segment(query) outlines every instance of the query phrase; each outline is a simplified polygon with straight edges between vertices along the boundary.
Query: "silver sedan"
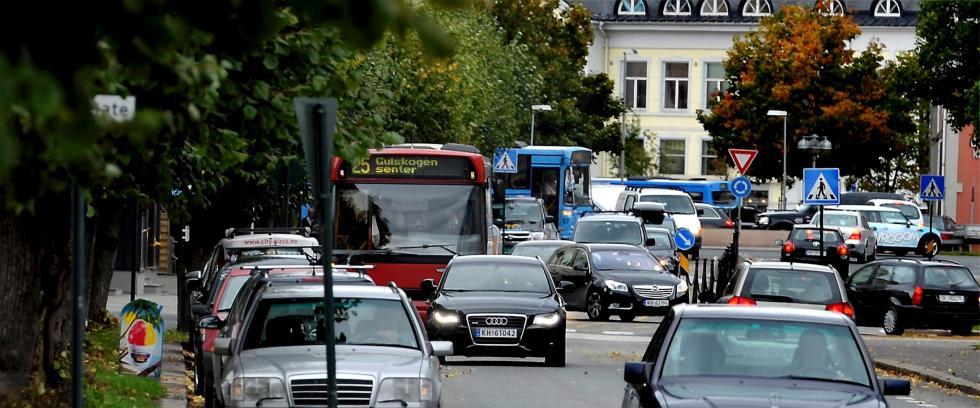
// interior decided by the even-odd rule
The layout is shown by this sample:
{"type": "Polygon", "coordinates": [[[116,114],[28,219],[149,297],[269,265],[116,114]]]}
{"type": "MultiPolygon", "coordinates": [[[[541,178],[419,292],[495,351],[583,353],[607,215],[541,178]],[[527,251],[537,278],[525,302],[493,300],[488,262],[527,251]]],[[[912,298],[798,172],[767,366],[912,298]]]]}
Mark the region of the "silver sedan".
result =
{"type": "MultiPolygon", "coordinates": [[[[876,257],[876,251],[878,246],[876,237],[866,218],[856,211],[852,211],[828,209],[824,214],[824,225],[827,227],[833,227],[838,228],[844,238],[850,252],[856,259],[857,263],[863,263],[873,261],[876,257]]],[[[819,215],[815,215],[812,221],[814,223],[819,222],[819,215]]]]}

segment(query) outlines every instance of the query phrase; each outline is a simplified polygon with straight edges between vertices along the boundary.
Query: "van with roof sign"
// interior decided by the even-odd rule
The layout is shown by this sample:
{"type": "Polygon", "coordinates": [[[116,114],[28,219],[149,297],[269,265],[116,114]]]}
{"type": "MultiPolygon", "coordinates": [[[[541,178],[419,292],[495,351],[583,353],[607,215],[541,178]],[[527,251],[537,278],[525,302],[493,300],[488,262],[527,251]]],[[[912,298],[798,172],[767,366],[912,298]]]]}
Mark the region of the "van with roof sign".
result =
{"type": "Polygon", "coordinates": [[[939,251],[942,241],[938,230],[917,223],[904,216],[901,210],[885,206],[863,205],[844,205],[833,207],[828,207],[827,210],[856,211],[866,218],[876,237],[878,251],[890,251],[901,256],[913,251],[920,255],[935,256],[939,251]]]}

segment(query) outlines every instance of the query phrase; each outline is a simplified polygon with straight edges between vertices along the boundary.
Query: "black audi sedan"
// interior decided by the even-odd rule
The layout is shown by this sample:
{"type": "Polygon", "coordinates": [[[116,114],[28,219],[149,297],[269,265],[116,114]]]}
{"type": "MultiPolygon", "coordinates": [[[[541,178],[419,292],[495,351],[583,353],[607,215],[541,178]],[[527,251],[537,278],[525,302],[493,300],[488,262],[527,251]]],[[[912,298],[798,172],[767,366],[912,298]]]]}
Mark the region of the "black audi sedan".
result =
{"type": "Polygon", "coordinates": [[[549,259],[548,264],[553,280],[568,288],[563,294],[567,309],[586,312],[591,320],[608,320],[610,315],[618,315],[622,321],[631,321],[637,316],[664,315],[672,305],[688,302],[688,287],[685,281],[666,272],[657,260],[645,248],[622,244],[575,244],[558,249],[549,259]]]}
{"type": "Polygon", "coordinates": [[[795,407],[819,408],[824,407],[875,408],[888,407],[884,395],[910,395],[909,380],[891,380],[878,378],[870,355],[857,328],[850,318],[840,313],[802,309],[735,307],[724,305],[680,305],[667,314],[653,336],[640,362],[625,362],[624,379],[627,384],[622,401],[622,407],[742,407],[746,408],[795,407]]]}
{"type": "Polygon", "coordinates": [[[428,314],[427,329],[430,339],[452,341],[455,356],[526,357],[544,357],[546,364],[560,367],[565,365],[565,341],[566,317],[562,298],[553,282],[543,261],[530,257],[497,255],[457,256],[448,265],[437,288],[432,280],[423,281],[423,291],[432,291],[427,310],[428,314]]]}

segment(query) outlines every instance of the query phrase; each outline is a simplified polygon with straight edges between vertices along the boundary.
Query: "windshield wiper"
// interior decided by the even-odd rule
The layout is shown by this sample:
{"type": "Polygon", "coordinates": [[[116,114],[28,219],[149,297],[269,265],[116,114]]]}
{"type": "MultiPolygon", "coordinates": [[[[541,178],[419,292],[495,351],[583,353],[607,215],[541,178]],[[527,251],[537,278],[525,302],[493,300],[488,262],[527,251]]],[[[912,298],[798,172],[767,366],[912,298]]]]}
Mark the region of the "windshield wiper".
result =
{"type": "Polygon", "coordinates": [[[465,289],[451,288],[449,289],[442,289],[443,292],[469,292],[478,291],[478,289],[465,289]]]}
{"type": "Polygon", "coordinates": [[[868,385],[853,381],[840,379],[836,379],[815,377],[794,375],[787,375],[789,376],[777,377],[776,378],[790,379],[799,380],[807,380],[845,384],[854,385],[869,388],[868,385]]]}
{"type": "Polygon", "coordinates": [[[412,249],[417,249],[440,248],[446,250],[454,255],[458,255],[460,253],[448,247],[454,244],[448,243],[444,244],[425,244],[409,246],[402,246],[386,248],[387,252],[392,252],[393,250],[412,249]]]}
{"type": "Polygon", "coordinates": [[[761,300],[768,300],[773,301],[791,303],[795,301],[792,297],[781,295],[752,294],[749,296],[754,299],[761,300]]]}
{"type": "Polygon", "coordinates": [[[353,346],[372,346],[387,347],[391,347],[411,349],[417,349],[417,347],[405,345],[398,344],[382,343],[349,343],[349,342],[344,345],[353,346]]]}

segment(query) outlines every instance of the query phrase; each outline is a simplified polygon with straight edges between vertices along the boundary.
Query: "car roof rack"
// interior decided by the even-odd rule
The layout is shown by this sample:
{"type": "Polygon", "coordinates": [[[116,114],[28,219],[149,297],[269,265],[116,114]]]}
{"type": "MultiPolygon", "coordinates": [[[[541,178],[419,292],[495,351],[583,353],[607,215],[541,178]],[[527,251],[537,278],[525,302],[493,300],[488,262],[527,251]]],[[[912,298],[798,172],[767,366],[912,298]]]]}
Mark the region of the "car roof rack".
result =
{"type": "Polygon", "coordinates": [[[399,293],[399,288],[395,282],[391,280],[387,286],[391,289],[394,294],[398,295],[399,293]]]}
{"type": "Polygon", "coordinates": [[[226,238],[234,238],[239,235],[274,234],[278,233],[281,234],[293,234],[302,235],[305,237],[310,237],[311,231],[309,227],[287,228],[247,228],[233,227],[225,230],[225,234],[226,238]]]}
{"type": "MultiPolygon", "coordinates": [[[[299,269],[303,270],[312,269],[311,276],[317,276],[318,268],[322,276],[323,265],[248,265],[240,267],[241,269],[252,270],[251,276],[261,275],[268,278],[268,270],[294,269],[299,269]]],[[[353,270],[361,276],[365,275],[367,270],[374,269],[374,265],[340,265],[334,264],[332,267],[333,272],[350,272],[353,270]]]]}

